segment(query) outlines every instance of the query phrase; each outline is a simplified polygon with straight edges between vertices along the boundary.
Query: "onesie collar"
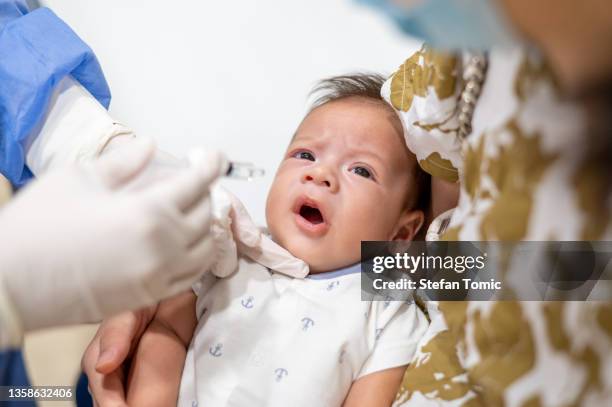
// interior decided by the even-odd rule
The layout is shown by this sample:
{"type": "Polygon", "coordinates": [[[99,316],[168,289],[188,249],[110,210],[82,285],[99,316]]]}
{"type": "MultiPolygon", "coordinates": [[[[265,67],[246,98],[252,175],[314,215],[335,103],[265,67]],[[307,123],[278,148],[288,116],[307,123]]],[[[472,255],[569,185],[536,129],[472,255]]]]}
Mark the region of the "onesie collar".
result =
{"type": "Polygon", "coordinates": [[[307,275],[306,278],[316,280],[323,280],[336,278],[342,276],[361,272],[361,262],[354,264],[347,267],[338,269],[333,271],[311,274],[307,275]]]}

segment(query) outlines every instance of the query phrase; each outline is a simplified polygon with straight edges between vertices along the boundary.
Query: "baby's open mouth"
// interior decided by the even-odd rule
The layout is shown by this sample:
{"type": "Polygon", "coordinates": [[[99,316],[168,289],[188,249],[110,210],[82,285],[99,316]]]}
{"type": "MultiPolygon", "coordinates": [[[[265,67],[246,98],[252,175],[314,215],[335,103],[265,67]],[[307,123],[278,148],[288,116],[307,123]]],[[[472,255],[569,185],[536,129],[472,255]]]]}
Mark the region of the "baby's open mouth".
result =
{"type": "Polygon", "coordinates": [[[300,208],[299,215],[305,219],[309,222],[315,225],[325,222],[324,221],[323,217],[319,209],[310,206],[305,204],[304,203],[300,208]]]}
{"type": "Polygon", "coordinates": [[[294,214],[296,223],[301,231],[312,237],[320,237],[326,233],[330,226],[329,221],[326,217],[325,207],[320,205],[317,201],[306,196],[300,196],[295,202],[292,211],[294,214]]]}

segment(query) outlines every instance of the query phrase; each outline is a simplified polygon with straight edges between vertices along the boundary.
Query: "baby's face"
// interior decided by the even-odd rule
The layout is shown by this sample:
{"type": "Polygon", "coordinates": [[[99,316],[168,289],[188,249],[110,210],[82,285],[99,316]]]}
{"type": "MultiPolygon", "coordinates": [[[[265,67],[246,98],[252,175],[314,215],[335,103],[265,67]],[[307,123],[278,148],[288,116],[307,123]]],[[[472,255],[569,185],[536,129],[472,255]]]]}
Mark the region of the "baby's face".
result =
{"type": "Polygon", "coordinates": [[[309,264],[311,272],[329,271],[358,262],[360,258],[360,241],[365,240],[411,239],[422,221],[422,212],[408,211],[405,204],[409,193],[415,193],[413,173],[416,159],[408,153],[403,140],[401,124],[395,114],[376,101],[353,97],[327,103],[309,113],[299,127],[277,172],[267,200],[266,213],[268,226],[274,240],[297,257],[309,264]]]}

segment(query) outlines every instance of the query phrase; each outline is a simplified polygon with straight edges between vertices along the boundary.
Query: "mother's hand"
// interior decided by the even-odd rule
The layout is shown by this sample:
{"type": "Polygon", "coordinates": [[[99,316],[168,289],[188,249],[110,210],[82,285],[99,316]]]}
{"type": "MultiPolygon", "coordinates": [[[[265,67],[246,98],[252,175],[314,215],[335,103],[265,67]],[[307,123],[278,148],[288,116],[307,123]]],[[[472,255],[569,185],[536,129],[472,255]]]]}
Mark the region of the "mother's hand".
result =
{"type": "Polygon", "coordinates": [[[82,367],[89,380],[89,390],[95,406],[105,407],[110,406],[127,406],[126,399],[125,383],[131,354],[136,347],[140,338],[155,314],[158,305],[156,305],[139,310],[122,313],[103,321],[94,338],[84,353],[82,360],[82,367]]]}

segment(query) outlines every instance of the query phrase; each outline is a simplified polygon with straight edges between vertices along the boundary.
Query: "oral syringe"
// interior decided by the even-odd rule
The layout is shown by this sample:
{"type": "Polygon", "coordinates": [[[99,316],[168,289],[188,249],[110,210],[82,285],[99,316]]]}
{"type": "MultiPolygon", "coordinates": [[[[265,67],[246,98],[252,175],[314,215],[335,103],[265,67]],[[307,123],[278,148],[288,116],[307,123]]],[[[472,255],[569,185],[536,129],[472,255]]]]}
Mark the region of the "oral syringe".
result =
{"type": "Polygon", "coordinates": [[[225,174],[226,177],[234,178],[236,179],[251,180],[254,178],[263,177],[265,174],[265,170],[260,167],[256,167],[253,163],[245,162],[229,161],[228,169],[225,174]]]}
{"type": "MultiPolygon", "coordinates": [[[[256,166],[252,163],[227,160],[227,169],[224,174],[225,177],[243,180],[251,180],[255,178],[263,177],[265,174],[265,169],[256,166]]],[[[206,155],[205,151],[199,148],[195,148],[188,153],[188,160],[192,165],[206,159],[206,155]]]]}

